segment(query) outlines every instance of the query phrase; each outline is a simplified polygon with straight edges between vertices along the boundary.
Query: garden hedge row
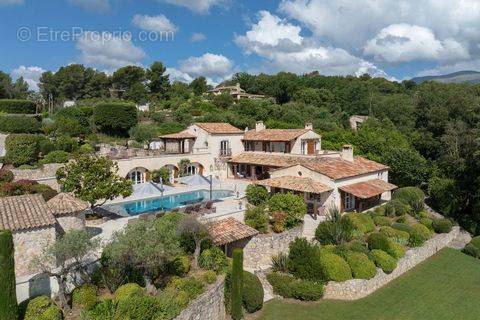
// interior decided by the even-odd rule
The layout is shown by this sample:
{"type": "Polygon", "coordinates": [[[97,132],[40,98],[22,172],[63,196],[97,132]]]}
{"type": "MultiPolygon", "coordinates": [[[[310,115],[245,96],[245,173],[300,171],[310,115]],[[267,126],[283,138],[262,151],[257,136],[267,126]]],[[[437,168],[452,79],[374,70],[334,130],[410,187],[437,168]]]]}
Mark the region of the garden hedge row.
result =
{"type": "Polygon", "coordinates": [[[272,286],[275,293],[285,298],[292,298],[300,300],[309,301],[316,301],[320,299],[323,295],[324,291],[324,285],[322,282],[318,282],[306,280],[297,279],[292,276],[288,274],[283,274],[274,272],[267,275],[267,279],[272,286]]]}
{"type": "Polygon", "coordinates": [[[128,136],[128,130],[137,125],[138,119],[137,110],[134,104],[128,103],[104,103],[96,106],[93,115],[93,119],[96,126],[103,132],[110,135],[128,136]]]}
{"type": "Polygon", "coordinates": [[[36,133],[41,131],[41,123],[34,117],[25,116],[21,115],[5,115],[0,117],[0,132],[11,133],[36,133]]]}
{"type": "Polygon", "coordinates": [[[355,279],[370,279],[374,277],[376,273],[376,268],[374,263],[370,260],[366,254],[352,251],[348,251],[343,254],[344,258],[347,262],[355,279]]]}
{"type": "Polygon", "coordinates": [[[397,260],[395,259],[386,252],[382,250],[375,249],[370,252],[370,256],[371,258],[374,262],[377,267],[381,268],[384,272],[388,274],[392,272],[396,268],[397,264],[397,260]]]}
{"type": "Polygon", "coordinates": [[[36,105],[34,102],[26,100],[8,99],[0,99],[0,113],[15,114],[35,114],[36,112],[36,105]]]}

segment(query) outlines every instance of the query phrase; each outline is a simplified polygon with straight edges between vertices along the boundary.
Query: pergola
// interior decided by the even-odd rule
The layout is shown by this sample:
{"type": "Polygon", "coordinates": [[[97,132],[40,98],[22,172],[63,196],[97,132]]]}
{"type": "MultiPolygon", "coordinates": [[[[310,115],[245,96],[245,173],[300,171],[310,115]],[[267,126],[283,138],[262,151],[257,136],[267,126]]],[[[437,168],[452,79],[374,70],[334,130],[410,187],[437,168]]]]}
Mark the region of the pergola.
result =
{"type": "MultiPolygon", "coordinates": [[[[378,204],[380,200],[381,195],[386,192],[391,191],[398,187],[395,185],[379,179],[373,179],[375,180],[370,180],[356,183],[339,187],[342,195],[342,207],[345,207],[345,194],[349,194],[356,198],[354,204],[355,204],[354,209],[358,211],[362,211],[378,204]]],[[[344,209],[351,209],[349,208],[341,208],[344,209]]]]}
{"type": "Polygon", "coordinates": [[[197,136],[192,134],[187,131],[182,131],[182,132],[164,135],[159,137],[163,143],[164,147],[164,151],[168,153],[188,153],[192,150],[189,149],[189,141],[197,138],[197,136]],[[173,145],[177,144],[179,146],[174,150],[169,150],[169,143],[173,145]]]}
{"type": "Polygon", "coordinates": [[[321,200],[321,194],[330,192],[334,189],[330,187],[307,177],[287,176],[282,176],[254,182],[257,184],[265,186],[270,188],[274,193],[278,190],[281,192],[288,191],[292,191],[298,193],[303,193],[305,200],[307,204],[311,203],[313,206],[313,210],[314,218],[317,219],[318,209],[318,205],[321,200]]]}

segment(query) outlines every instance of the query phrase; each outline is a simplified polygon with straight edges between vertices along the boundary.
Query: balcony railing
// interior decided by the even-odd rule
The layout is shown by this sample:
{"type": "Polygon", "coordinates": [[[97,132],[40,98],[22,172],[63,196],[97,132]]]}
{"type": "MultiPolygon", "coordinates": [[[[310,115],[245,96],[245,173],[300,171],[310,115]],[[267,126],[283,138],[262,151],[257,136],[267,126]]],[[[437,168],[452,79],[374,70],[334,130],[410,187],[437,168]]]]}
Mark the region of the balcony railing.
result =
{"type": "Polygon", "coordinates": [[[219,152],[219,156],[222,157],[228,157],[232,155],[232,153],[231,148],[226,148],[228,149],[220,149],[219,152]]]}

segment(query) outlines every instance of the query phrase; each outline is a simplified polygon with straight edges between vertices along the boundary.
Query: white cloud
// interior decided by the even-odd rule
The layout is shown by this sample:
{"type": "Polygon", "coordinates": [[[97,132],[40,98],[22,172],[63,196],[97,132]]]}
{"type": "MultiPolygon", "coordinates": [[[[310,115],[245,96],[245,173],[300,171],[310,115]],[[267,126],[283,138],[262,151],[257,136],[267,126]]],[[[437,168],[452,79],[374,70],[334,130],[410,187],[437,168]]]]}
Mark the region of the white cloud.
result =
{"type": "Polygon", "coordinates": [[[322,45],[312,38],[306,38],[301,36],[301,27],[292,24],[266,11],[261,11],[258,15],[259,20],[257,24],[253,24],[250,30],[243,35],[235,37],[235,41],[238,46],[242,47],[247,54],[254,53],[265,59],[265,64],[260,68],[269,68],[264,72],[279,71],[288,71],[296,73],[308,73],[314,71],[318,71],[322,74],[329,75],[345,75],[352,74],[359,75],[364,73],[368,73],[374,76],[388,77],[385,73],[377,68],[371,63],[354,56],[344,49],[322,45]]]}
{"type": "Polygon", "coordinates": [[[178,81],[182,82],[189,83],[195,79],[192,77],[187,73],[181,71],[175,68],[166,68],[166,72],[165,73],[169,75],[170,81],[178,81]]]}
{"type": "Polygon", "coordinates": [[[0,6],[6,6],[15,5],[19,5],[24,4],[24,0],[0,0],[0,6]]]}
{"type": "Polygon", "coordinates": [[[201,13],[203,14],[208,13],[211,7],[214,6],[218,6],[225,5],[227,1],[225,0],[158,0],[169,4],[170,4],[187,8],[192,11],[197,13],[201,13]]]}
{"type": "Polygon", "coordinates": [[[382,29],[374,38],[368,41],[365,47],[364,53],[368,55],[372,55],[375,59],[394,63],[399,62],[406,62],[416,60],[438,60],[451,61],[460,59],[464,60],[469,58],[468,49],[453,39],[446,39],[441,41],[436,38],[432,30],[420,26],[405,24],[394,24],[382,29]]]}
{"type": "Polygon", "coordinates": [[[190,41],[195,42],[202,41],[206,39],[206,38],[205,34],[201,33],[193,33],[190,39],[190,41]]]}
{"type": "Polygon", "coordinates": [[[140,65],[141,60],[145,57],[145,52],[139,47],[134,46],[130,39],[126,39],[119,37],[117,37],[108,32],[97,33],[90,31],[86,31],[79,39],[76,46],[81,52],[81,58],[82,62],[88,65],[105,68],[108,70],[119,68],[128,65],[140,65]]]}
{"type": "Polygon", "coordinates": [[[109,10],[110,9],[110,5],[109,0],[67,0],[72,4],[78,6],[86,10],[94,12],[105,12],[109,10]]]}
{"type": "Polygon", "coordinates": [[[40,67],[36,66],[31,66],[27,67],[22,65],[12,71],[12,75],[14,79],[16,79],[20,77],[23,77],[26,82],[28,83],[29,87],[29,89],[35,91],[39,91],[38,83],[42,73],[46,72],[46,70],[40,67]]]}
{"type": "Polygon", "coordinates": [[[158,32],[158,33],[169,32],[177,32],[178,28],[164,15],[151,16],[145,15],[135,14],[131,22],[137,27],[144,30],[158,32]]]}
{"type": "Polygon", "coordinates": [[[179,67],[180,71],[186,73],[192,77],[203,76],[210,78],[214,81],[220,81],[225,78],[231,75],[233,67],[233,62],[224,56],[210,53],[207,53],[198,57],[192,56],[185,60],[179,61],[179,67]]]}

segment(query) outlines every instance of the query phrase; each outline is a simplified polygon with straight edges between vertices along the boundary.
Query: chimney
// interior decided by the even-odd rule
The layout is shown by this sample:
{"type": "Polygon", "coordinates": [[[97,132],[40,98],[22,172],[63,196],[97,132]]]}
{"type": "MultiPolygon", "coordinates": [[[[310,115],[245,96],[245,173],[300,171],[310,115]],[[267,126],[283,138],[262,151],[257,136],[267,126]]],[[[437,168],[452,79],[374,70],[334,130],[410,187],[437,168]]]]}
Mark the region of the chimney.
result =
{"type": "Polygon", "coordinates": [[[343,160],[349,161],[352,162],[354,161],[353,152],[353,147],[350,145],[343,145],[342,150],[341,156],[343,160]]]}
{"type": "Polygon", "coordinates": [[[257,121],[255,126],[255,130],[258,131],[260,131],[266,129],[265,125],[264,125],[263,121],[257,121]]]}
{"type": "Polygon", "coordinates": [[[313,124],[311,123],[306,123],[305,125],[305,129],[308,130],[313,130],[313,124]]]}

